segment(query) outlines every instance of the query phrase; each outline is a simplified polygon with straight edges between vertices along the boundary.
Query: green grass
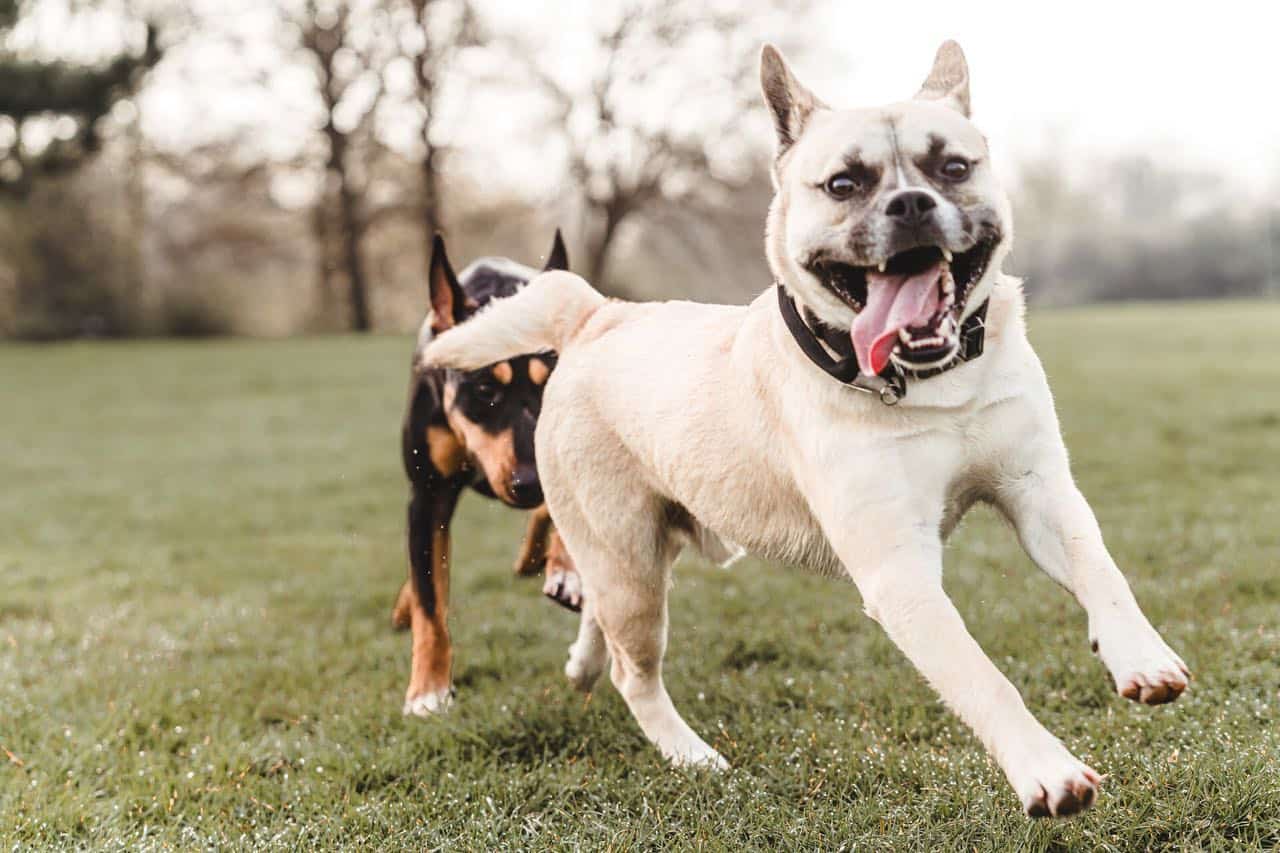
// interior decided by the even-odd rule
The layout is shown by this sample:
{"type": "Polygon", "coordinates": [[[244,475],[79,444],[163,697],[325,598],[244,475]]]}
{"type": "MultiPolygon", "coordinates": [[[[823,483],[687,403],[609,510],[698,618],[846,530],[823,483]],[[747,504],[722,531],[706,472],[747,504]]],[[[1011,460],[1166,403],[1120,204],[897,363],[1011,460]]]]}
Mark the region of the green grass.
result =
{"type": "Polygon", "coordinates": [[[1060,824],[1025,820],[1000,773],[867,617],[852,587],[749,561],[726,572],[687,560],[677,571],[667,683],[678,707],[736,768],[722,777],[666,769],[607,684],[585,702],[560,675],[576,621],[509,573],[522,525],[520,514],[468,497],[457,525],[453,615],[458,702],[449,717],[427,721],[400,717],[409,641],[389,629],[388,613],[401,578],[404,487],[398,465],[398,430],[410,342],[403,338],[0,347],[0,848],[284,847],[669,849],[1232,849],[1280,845],[1280,317],[1277,304],[1108,307],[1032,315],[1033,334],[1054,384],[1076,472],[1145,610],[1198,676],[1188,694],[1171,706],[1144,708],[1116,697],[1087,645],[1083,612],[1032,566],[990,512],[975,512],[951,542],[946,583],[983,647],[1022,691],[1033,711],[1079,755],[1109,777],[1095,810],[1060,824]]]}

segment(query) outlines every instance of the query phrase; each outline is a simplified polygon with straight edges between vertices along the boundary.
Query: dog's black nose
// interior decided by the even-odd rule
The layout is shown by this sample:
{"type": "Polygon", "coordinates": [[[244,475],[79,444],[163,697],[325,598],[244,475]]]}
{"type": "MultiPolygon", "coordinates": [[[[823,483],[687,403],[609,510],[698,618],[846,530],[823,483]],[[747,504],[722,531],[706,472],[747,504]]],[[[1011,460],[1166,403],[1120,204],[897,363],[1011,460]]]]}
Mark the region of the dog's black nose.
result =
{"type": "Polygon", "coordinates": [[[932,212],[937,206],[935,199],[927,192],[909,189],[899,191],[891,197],[885,209],[885,215],[901,224],[913,226],[922,224],[930,217],[932,212]]]}
{"type": "Polygon", "coordinates": [[[512,499],[517,505],[524,507],[531,507],[543,503],[543,495],[536,469],[531,466],[519,466],[511,477],[510,491],[512,499]]]}

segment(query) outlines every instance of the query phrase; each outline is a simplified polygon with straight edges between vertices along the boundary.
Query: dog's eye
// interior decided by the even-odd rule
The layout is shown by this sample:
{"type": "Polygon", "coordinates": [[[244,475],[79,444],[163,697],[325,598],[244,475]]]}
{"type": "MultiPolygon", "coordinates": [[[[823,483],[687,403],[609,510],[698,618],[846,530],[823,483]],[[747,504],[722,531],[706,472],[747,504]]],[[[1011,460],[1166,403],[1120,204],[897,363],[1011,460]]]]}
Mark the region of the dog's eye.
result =
{"type": "Polygon", "coordinates": [[[960,157],[952,157],[945,161],[940,168],[940,174],[946,179],[953,182],[960,182],[965,180],[969,176],[971,169],[971,165],[968,160],[960,157]]]}
{"type": "Polygon", "coordinates": [[[857,180],[847,172],[842,172],[828,178],[824,186],[826,193],[834,199],[841,200],[848,198],[861,187],[857,180]]]}
{"type": "Polygon", "coordinates": [[[486,404],[494,404],[502,392],[498,385],[488,382],[483,382],[473,386],[471,392],[475,399],[486,404]]]}

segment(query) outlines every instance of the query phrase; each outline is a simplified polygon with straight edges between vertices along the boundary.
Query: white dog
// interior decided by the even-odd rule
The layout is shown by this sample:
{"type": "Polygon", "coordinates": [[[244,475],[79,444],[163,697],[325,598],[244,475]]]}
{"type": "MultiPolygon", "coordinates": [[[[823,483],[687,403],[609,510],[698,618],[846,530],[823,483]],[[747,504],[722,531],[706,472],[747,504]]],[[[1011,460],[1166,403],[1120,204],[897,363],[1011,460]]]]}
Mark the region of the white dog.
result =
{"type": "Polygon", "coordinates": [[[422,364],[472,369],[522,353],[555,349],[560,363],[546,388],[535,454],[549,507],[584,581],[587,609],[566,672],[587,690],[612,656],[612,678],[645,733],[672,762],[724,766],[724,760],[680,718],[662,682],[670,566],[687,541],[719,554],[732,544],[777,560],[852,576],[868,612],[986,746],[1031,815],[1066,815],[1090,806],[1101,779],[1033,718],[1016,690],[976,645],[941,585],[943,540],[973,502],[988,501],[1009,518],[1034,562],[1075,596],[1088,613],[1090,639],[1123,696],[1151,704],[1174,700],[1187,686],[1188,669],[1145,618],[1104,544],[1092,511],[1073,482],[1045,374],[1025,335],[1020,282],[1000,272],[1011,238],[1010,207],[991,167],[985,138],[968,119],[968,72],[959,46],[948,41],[916,98],[876,109],[830,110],[795,79],[775,48],[762,51],[762,84],[779,138],[766,248],[777,283],[747,307],[609,302],[576,275],[551,272],[427,346],[422,364]]]}

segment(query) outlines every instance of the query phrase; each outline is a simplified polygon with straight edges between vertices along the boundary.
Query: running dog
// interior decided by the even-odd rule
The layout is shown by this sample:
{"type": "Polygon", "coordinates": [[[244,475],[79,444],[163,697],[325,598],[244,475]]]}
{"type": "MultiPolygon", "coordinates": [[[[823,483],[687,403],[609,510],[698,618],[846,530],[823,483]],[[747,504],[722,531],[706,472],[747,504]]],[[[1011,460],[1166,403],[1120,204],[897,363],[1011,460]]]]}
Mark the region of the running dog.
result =
{"type": "Polygon", "coordinates": [[[423,364],[468,369],[522,352],[553,350],[560,354],[537,428],[537,463],[551,513],[582,575],[587,607],[565,671],[576,685],[587,690],[612,657],[611,677],[647,737],[674,763],[725,767],[725,760],[679,716],[662,682],[670,566],[684,543],[738,545],[769,558],[853,578],[866,611],[988,748],[1030,816],[1069,815],[1091,806],[1101,779],[1032,716],[1017,691],[977,646],[941,585],[943,542],[971,504],[988,501],[1009,519],[1032,560],[1080,601],[1088,616],[1090,640],[1122,696],[1152,705],[1173,700],[1187,687],[1189,671],[1145,617],[1103,542],[1095,517],[1073,480],[1046,376],[1026,336],[1021,281],[1000,271],[1012,238],[1011,208],[992,167],[985,138],[969,120],[969,76],[959,45],[947,41],[915,98],[872,109],[832,110],[797,80],[775,48],[764,47],[761,86],[778,137],[765,248],[776,283],[747,307],[609,302],[576,275],[550,272],[426,348],[423,364]]]}
{"type": "MultiPolygon", "coordinates": [[[[513,355],[467,372],[426,367],[416,357],[434,336],[465,322],[491,300],[513,296],[537,271],[502,258],[481,258],[455,276],[442,237],[435,237],[429,275],[431,310],[420,330],[402,436],[403,463],[411,486],[407,533],[410,576],[400,591],[392,616],[393,626],[412,629],[413,647],[411,676],[403,713],[424,716],[446,709],[452,698],[452,646],[446,624],[450,573],[450,522],[460,494],[467,488],[516,508],[533,509],[521,552],[516,563],[516,573],[527,577],[545,569],[544,594],[574,611],[581,607],[580,582],[546,511],[534,456],[534,431],[546,382],[556,361],[553,353],[513,355]]],[[[544,269],[567,270],[566,251],[558,230],[544,269]]]]}

